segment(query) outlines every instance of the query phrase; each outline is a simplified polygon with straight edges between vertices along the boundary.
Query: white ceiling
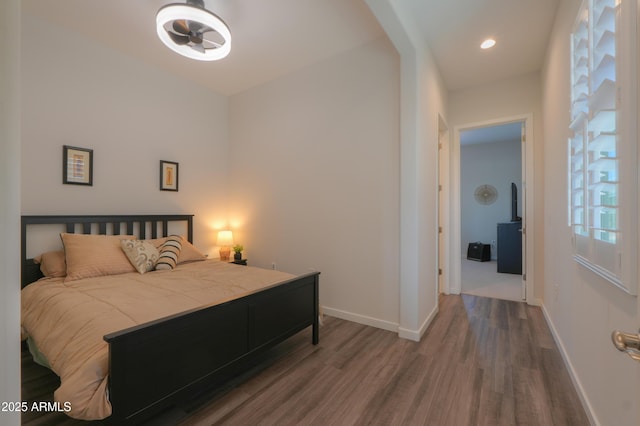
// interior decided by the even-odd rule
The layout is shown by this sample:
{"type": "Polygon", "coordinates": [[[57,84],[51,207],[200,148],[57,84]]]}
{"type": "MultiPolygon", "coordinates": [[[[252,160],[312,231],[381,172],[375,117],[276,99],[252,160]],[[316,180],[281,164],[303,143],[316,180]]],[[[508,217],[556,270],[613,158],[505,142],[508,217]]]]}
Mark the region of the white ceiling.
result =
{"type": "MultiPolygon", "coordinates": [[[[237,93],[382,37],[384,32],[363,0],[205,0],[206,7],[224,20],[232,31],[232,50],[230,55],[221,61],[201,62],[184,58],[167,49],[157,38],[155,31],[155,13],[165,4],[182,0],[22,0],[23,11],[54,22],[108,46],[227,95],[237,93]]],[[[447,87],[453,90],[540,70],[558,0],[403,0],[402,6],[410,8],[431,47],[447,87]],[[497,46],[489,51],[481,51],[478,47],[483,38],[492,35],[498,40],[497,46]]]]}
{"type": "Polygon", "coordinates": [[[453,90],[467,88],[494,81],[538,71],[542,65],[559,0],[408,0],[406,2],[417,22],[431,49],[448,89],[453,90]],[[479,46],[483,40],[489,37],[493,38],[498,42],[494,48],[482,51],[479,46]]]}
{"type": "Polygon", "coordinates": [[[237,93],[381,37],[384,33],[363,0],[205,0],[206,7],[226,22],[232,33],[232,50],[228,57],[220,61],[200,62],[179,56],[164,46],[156,35],[155,16],[160,7],[169,3],[185,3],[185,0],[22,0],[23,11],[57,23],[114,48],[227,95],[237,93]]]}
{"type": "Polygon", "coordinates": [[[521,139],[522,125],[521,121],[500,125],[478,128],[462,131],[460,133],[460,144],[464,146],[469,145],[503,142],[514,142],[519,143],[521,139]]]}

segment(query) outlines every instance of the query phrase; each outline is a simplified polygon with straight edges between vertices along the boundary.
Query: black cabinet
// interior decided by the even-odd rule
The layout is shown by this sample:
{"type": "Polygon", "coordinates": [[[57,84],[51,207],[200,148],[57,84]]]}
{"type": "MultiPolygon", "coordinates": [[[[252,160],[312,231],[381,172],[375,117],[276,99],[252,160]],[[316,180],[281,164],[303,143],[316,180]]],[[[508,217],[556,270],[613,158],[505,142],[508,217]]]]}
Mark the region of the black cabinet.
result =
{"type": "Polygon", "coordinates": [[[513,221],[515,222],[501,223],[497,223],[497,272],[502,273],[522,274],[522,221],[513,221]]]}

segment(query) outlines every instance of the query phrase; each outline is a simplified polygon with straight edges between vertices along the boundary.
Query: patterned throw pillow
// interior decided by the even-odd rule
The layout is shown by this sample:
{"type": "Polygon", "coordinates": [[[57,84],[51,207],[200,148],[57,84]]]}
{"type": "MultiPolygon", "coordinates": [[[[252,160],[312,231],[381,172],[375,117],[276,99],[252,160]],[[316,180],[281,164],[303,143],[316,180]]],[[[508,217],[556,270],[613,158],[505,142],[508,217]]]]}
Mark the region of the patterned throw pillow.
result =
{"type": "MultiPolygon", "coordinates": [[[[180,236],[181,240],[181,247],[180,254],[178,260],[178,264],[195,261],[205,260],[208,257],[204,254],[192,244],[184,236],[180,236]]],[[[162,237],[160,238],[145,240],[153,243],[159,250],[169,237],[162,237]]]]}
{"type": "Polygon", "coordinates": [[[160,248],[159,258],[154,269],[159,270],[170,270],[175,268],[177,263],[178,258],[182,247],[181,242],[182,241],[181,237],[176,235],[171,235],[167,239],[160,248]]]}
{"type": "Polygon", "coordinates": [[[159,258],[159,251],[154,245],[148,242],[140,240],[128,240],[122,239],[121,244],[122,248],[130,262],[140,274],[153,270],[159,258]]]}

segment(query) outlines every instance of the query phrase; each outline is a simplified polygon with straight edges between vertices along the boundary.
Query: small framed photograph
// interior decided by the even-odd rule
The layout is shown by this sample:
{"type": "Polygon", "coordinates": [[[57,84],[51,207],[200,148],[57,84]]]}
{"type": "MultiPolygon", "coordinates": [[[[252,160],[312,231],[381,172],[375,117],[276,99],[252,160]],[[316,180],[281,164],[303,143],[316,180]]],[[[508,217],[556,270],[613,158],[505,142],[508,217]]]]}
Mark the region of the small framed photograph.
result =
{"type": "Polygon", "coordinates": [[[93,182],[93,150],[65,145],[63,147],[63,184],[71,184],[92,186],[93,182]]]}
{"type": "Polygon", "coordinates": [[[173,162],[161,160],[160,163],[160,190],[169,191],[178,191],[178,162],[173,162]]]}

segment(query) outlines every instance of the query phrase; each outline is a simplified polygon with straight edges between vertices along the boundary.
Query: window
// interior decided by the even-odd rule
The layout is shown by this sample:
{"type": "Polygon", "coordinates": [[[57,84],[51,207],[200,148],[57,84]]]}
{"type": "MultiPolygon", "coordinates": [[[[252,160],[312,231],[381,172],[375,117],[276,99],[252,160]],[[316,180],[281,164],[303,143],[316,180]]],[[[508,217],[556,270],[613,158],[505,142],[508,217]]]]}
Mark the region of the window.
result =
{"type": "Polygon", "coordinates": [[[637,294],[635,259],[637,240],[636,190],[637,174],[636,139],[637,83],[635,51],[636,6],[634,0],[585,0],[580,8],[571,36],[571,113],[570,134],[568,146],[570,179],[569,192],[569,221],[572,228],[575,258],[580,263],[631,294],[637,294]]]}

